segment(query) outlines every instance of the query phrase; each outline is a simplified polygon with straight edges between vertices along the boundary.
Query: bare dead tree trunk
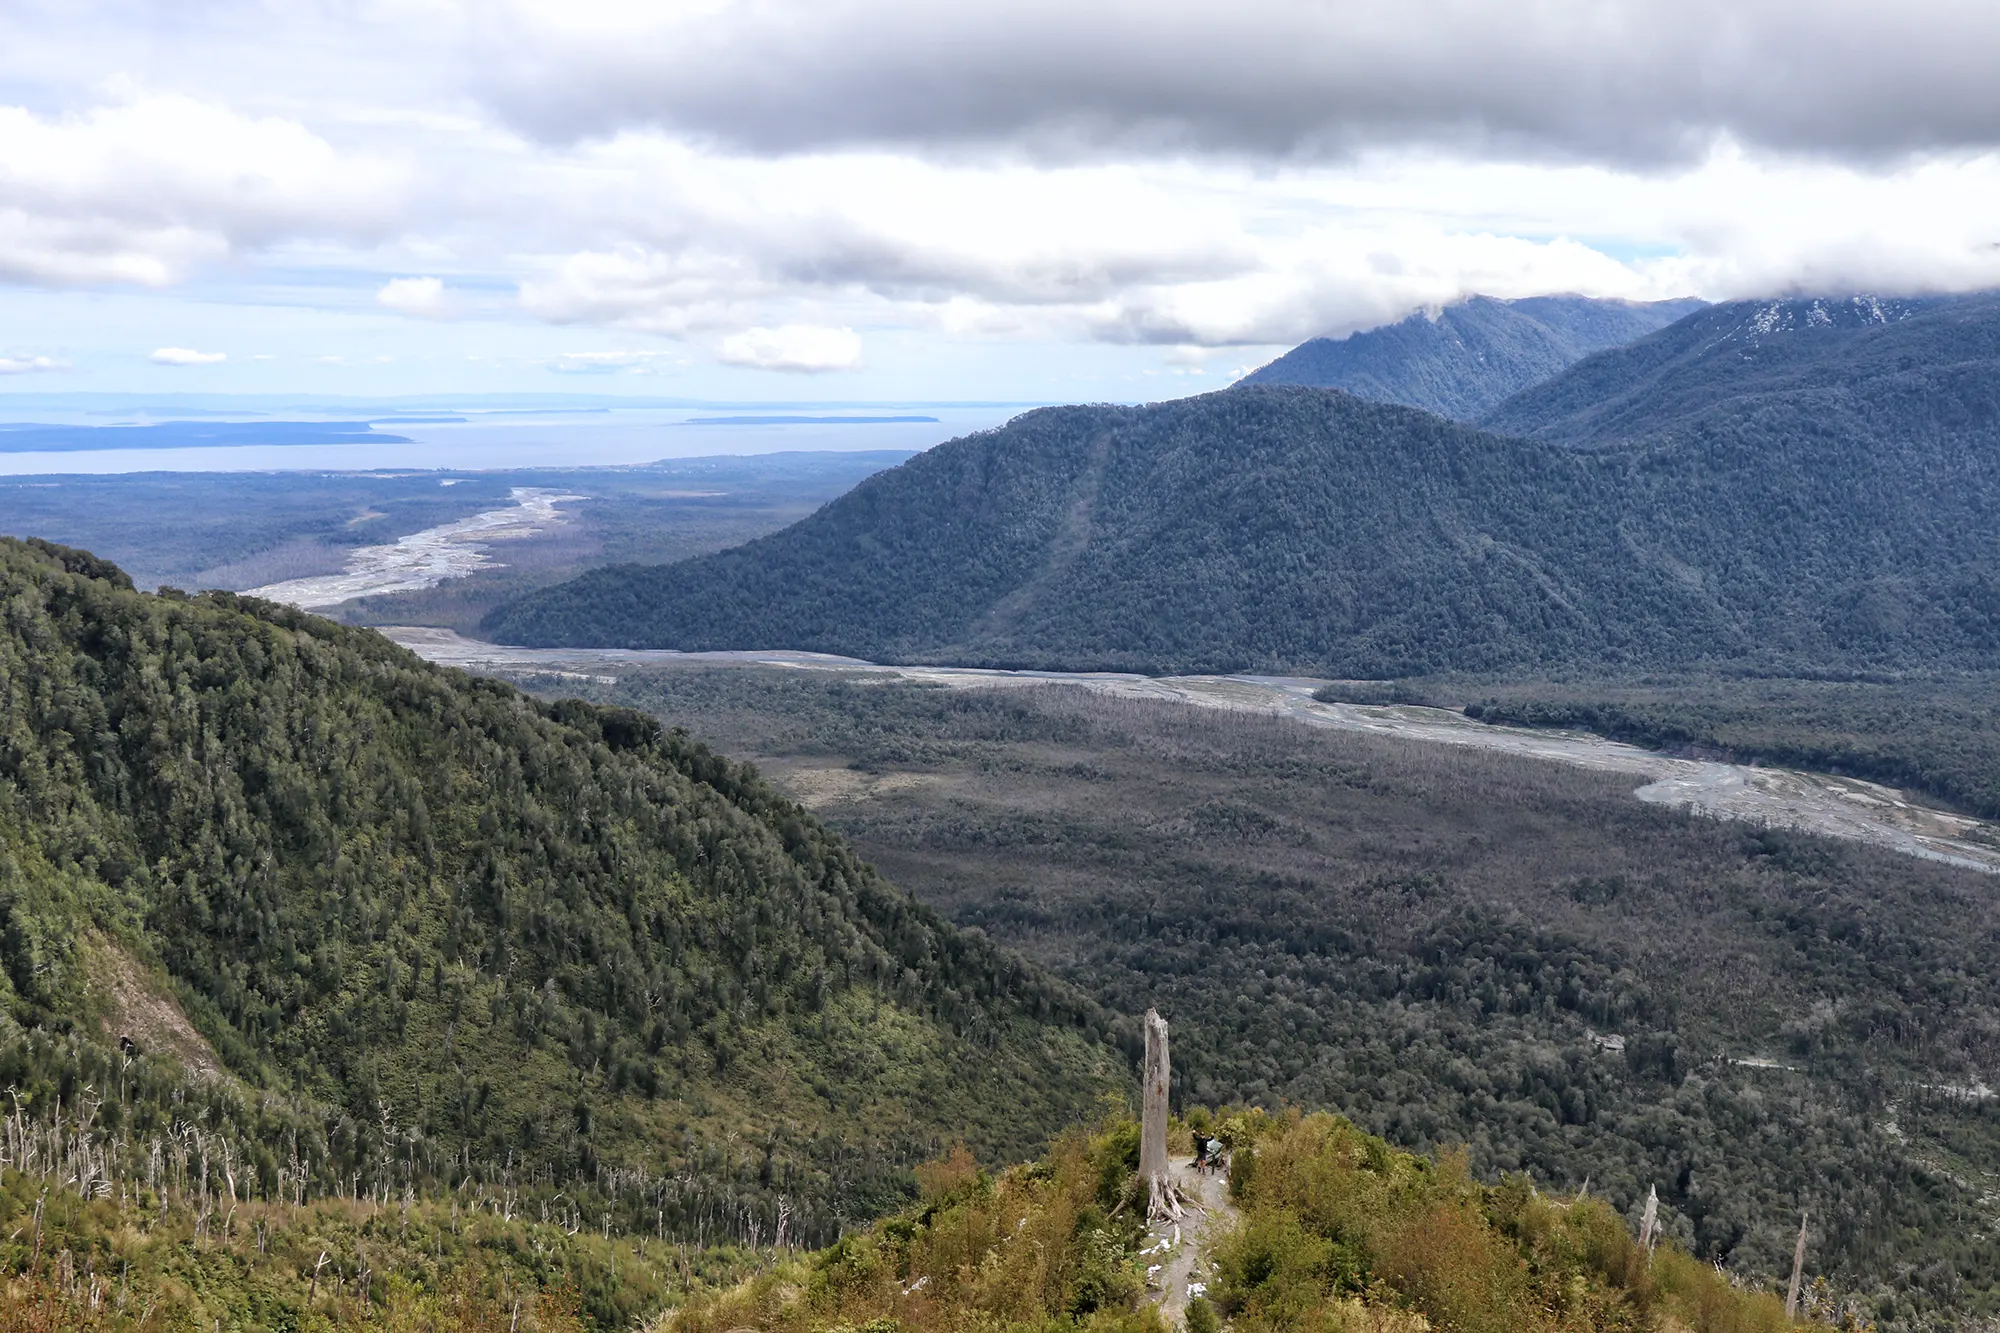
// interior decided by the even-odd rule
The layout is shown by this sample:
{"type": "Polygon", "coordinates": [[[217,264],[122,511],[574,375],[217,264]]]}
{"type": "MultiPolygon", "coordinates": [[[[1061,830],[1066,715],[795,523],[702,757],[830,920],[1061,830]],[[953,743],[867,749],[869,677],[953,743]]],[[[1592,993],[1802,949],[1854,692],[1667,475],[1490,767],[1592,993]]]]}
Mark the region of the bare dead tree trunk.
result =
{"type": "Polygon", "coordinates": [[[1149,1009],[1144,1022],[1146,1039],[1142,1089],[1142,1118],[1139,1174],[1147,1186],[1149,1216],[1179,1220],[1181,1213],[1178,1193],[1172,1180],[1167,1142],[1168,1100],[1171,1074],[1168,1041],[1168,1026],[1155,1009],[1149,1009]]]}
{"type": "Polygon", "coordinates": [[[1656,1188],[1649,1186],[1649,1192],[1642,1216],[1639,1244],[1650,1256],[1655,1240],[1658,1204],[1656,1188]]]}
{"type": "Polygon", "coordinates": [[[1787,1319],[1795,1318],[1799,1300],[1807,1235],[1807,1213],[1802,1210],[1800,1227],[1795,1248],[1794,1262],[1785,1306],[1787,1319]]]}

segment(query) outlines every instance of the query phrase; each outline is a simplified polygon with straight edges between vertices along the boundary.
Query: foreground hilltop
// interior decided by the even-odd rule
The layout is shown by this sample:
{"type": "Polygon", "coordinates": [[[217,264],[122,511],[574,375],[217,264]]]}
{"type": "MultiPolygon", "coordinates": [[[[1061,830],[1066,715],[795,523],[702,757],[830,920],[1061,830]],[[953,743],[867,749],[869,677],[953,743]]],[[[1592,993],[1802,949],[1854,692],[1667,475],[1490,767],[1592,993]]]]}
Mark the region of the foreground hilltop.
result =
{"type": "Polygon", "coordinates": [[[493,638],[534,645],[817,650],[883,660],[1078,669],[1269,672],[1361,677],[1517,669],[1729,666],[1770,672],[1987,666],[2000,651],[2000,538],[1988,520],[2000,493],[2000,298],[1983,298],[1856,329],[1805,315],[1783,330],[1744,307],[1704,311],[1629,348],[1595,356],[1496,411],[1497,434],[1330,390],[1259,384],[1143,407],[1081,406],[1031,411],[997,430],[951,442],[871,479],[800,524],[736,549],[670,566],[604,568],[500,610],[485,623],[493,638]],[[1761,341],[1718,339],[1730,327],[1761,341]]]}
{"type": "Polygon", "coordinates": [[[1479,296],[1340,339],[1314,338],[1243,378],[1244,384],[1290,384],[1343,389],[1367,399],[1416,407],[1458,420],[1473,421],[1516,392],[1556,374],[1594,352],[1632,342],[1703,307],[1697,299],[1645,303],[1560,295],[1509,300],[1479,296]]]}
{"type": "Polygon", "coordinates": [[[572,1210],[595,1226],[706,1240],[819,1239],[900,1199],[907,1173],[947,1133],[1003,1158],[1031,1153],[1124,1076],[1111,1021],[1066,986],[946,923],[884,881],[837,837],[746,769],[633,711],[534,701],[508,686],[433,668],[375,635],[232,594],[140,595],[115,568],[64,547],[0,539],[0,1085],[17,1095],[27,1125],[97,1119],[87,1169],[119,1187],[191,1152],[190,1125],[233,1199],[397,1198],[451,1189],[506,1196],[510,1210],[572,1210]]]}
{"type": "Polygon", "coordinates": [[[1492,1187],[1471,1181],[1460,1158],[1406,1154],[1332,1116],[1280,1119],[1253,1112],[1222,1120],[1197,1107],[1190,1118],[1203,1134],[1218,1133],[1230,1149],[1228,1187],[1206,1180],[1207,1211],[1228,1215],[1148,1227],[1143,1190],[1134,1186],[1139,1126],[1116,1122],[1096,1136],[1072,1135],[1044,1162],[989,1176],[965,1156],[929,1168],[923,1206],[727,1292],[704,1295],[655,1328],[711,1333],[747,1328],[806,1333],[832,1328],[933,1333],[970,1329],[1092,1330],[1096,1333],[1168,1333],[1167,1310],[1186,1300],[1187,1333],[1215,1333],[1224,1315],[1238,1333],[1334,1330],[1344,1333],[1555,1333],[1563,1331],[1751,1333],[1857,1324],[1862,1311],[1807,1285],[1796,1324],[1778,1295],[1741,1286],[1730,1275],[1669,1245],[1643,1245],[1613,1208],[1590,1196],[1545,1196],[1519,1175],[1492,1187]],[[1156,1286],[1191,1272],[1199,1279],[1185,1293],[1156,1286]]]}

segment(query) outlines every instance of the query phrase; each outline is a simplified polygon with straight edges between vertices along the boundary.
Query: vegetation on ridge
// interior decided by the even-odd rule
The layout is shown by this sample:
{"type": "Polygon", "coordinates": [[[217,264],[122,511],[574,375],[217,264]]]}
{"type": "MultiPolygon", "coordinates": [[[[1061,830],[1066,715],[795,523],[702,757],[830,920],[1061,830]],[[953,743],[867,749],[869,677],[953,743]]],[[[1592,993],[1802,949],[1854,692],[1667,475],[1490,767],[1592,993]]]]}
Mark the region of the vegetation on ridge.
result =
{"type": "Polygon", "coordinates": [[[144,596],[113,568],[67,548],[5,541],[0,552],[0,1074],[26,1124],[90,1130],[65,1148],[68,1173],[114,1190],[194,1177],[212,1213],[237,1200],[396,1199],[460,1190],[563,1210],[581,1226],[706,1241],[819,1240],[906,1197],[908,1170],[950,1134],[1000,1158],[1031,1153],[1124,1075],[1116,1025],[1076,992],[917,905],[755,773],[632,711],[533,701],[507,685],[432,668],[373,634],[229,594],[144,596]]]}
{"type": "MultiPolygon", "coordinates": [[[[1411,1156],[1331,1115],[1275,1117],[1254,1113],[1230,1116],[1221,1128],[1233,1147],[1232,1190],[1243,1220],[1216,1248],[1211,1292],[1191,1308],[1188,1329],[1212,1323],[1217,1306],[1240,1333],[1564,1333],[1690,1330],[1694,1333],[1774,1333],[1791,1326],[1777,1297],[1736,1285],[1726,1275],[1666,1244],[1647,1255],[1618,1214],[1597,1198],[1546,1197],[1517,1175],[1493,1187],[1470,1180],[1461,1158],[1411,1156]]],[[[1045,1161],[989,1176],[963,1158],[931,1173],[932,1192],[921,1206],[725,1293],[697,1299],[673,1317],[676,1333],[720,1333],[748,1326],[778,1333],[844,1329],[928,1333],[976,1329],[1164,1333],[1164,1322],[1147,1300],[1138,1249],[1148,1234],[1129,1192],[1137,1157],[1137,1125],[1115,1122],[1093,1137],[1073,1132],[1045,1161]]]]}

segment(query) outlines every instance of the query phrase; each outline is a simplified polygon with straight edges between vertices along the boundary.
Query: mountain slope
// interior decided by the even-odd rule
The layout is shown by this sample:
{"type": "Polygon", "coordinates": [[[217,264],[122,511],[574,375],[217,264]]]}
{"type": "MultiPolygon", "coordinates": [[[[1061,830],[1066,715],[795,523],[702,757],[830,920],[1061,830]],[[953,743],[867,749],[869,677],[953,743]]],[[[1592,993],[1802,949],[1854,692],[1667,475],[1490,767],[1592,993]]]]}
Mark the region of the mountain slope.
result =
{"type": "Polygon", "coordinates": [[[1888,434],[1909,429],[1958,430],[1978,419],[1959,413],[1965,377],[1984,382],[2000,358],[2000,295],[1966,298],[1890,299],[1871,297],[1742,302],[1713,306],[1630,346],[1604,351],[1496,406],[1479,424],[1495,431],[1592,448],[1715,430],[1826,429],[1812,418],[1831,412],[1856,417],[1840,429],[1888,434]]]}
{"type": "MultiPolygon", "coordinates": [[[[1510,439],[1333,391],[1261,385],[1144,407],[1072,407],[1029,412],[1001,429],[949,443],[870,480],[799,525],[739,548],[671,566],[604,568],[502,610],[484,624],[493,637],[525,644],[808,649],[890,660],[1090,669],[1265,671],[1368,677],[1525,666],[1743,664],[1762,670],[1991,664],[2000,648],[2000,537],[1985,516],[2000,504],[2000,364],[1976,359],[1855,392],[1851,430],[1818,429],[1808,412],[1754,403],[1732,427],[1585,451],[1556,441],[1510,439]]],[[[2000,327],[1998,308],[1977,325],[1978,338],[2000,327]]]]}
{"type": "Polygon", "coordinates": [[[143,596],[113,568],[65,548],[5,541],[0,557],[0,1079],[40,1115],[77,1114],[80,1086],[106,1094],[104,1172],[144,1163],[164,1126],[194,1115],[251,1195],[394,1194],[475,1183],[580,1202],[624,1225],[718,1238],[774,1229],[781,1204],[794,1236],[834,1235],[842,1216],[881,1208],[941,1135],[984,1140],[995,1155],[1024,1154],[1091,1104],[1122,1073],[1101,1013],[1065,986],[949,926],[886,883],[810,816],[741,768],[635,712],[533,702],[510,687],[432,668],[375,635],[230,594],[143,596]]]}
{"type": "Polygon", "coordinates": [[[1702,612],[1697,599],[1656,586],[1595,517],[1616,499],[1587,461],[1559,448],[1506,441],[1408,409],[1370,404],[1340,392],[1263,385],[1144,407],[1065,407],[1028,413],[999,430],[949,443],[873,479],[793,528],[719,555],[666,567],[602,569],[501,612],[486,628],[508,642],[820,650],[874,658],[1161,670],[1334,667],[1351,674],[1397,674],[1445,660],[1496,666],[1527,652],[1602,649],[1607,635],[1596,608],[1615,603],[1658,632],[1702,612]]]}
{"type": "Polygon", "coordinates": [[[1431,313],[1420,312],[1394,323],[1339,339],[1315,338],[1245,377],[1244,384],[1293,384],[1344,389],[1366,399],[1416,407],[1459,420],[1473,421],[1514,392],[1554,375],[1593,352],[1629,343],[1702,308],[1702,302],[1690,300],[1639,303],[1565,295],[1506,301],[1478,296],[1431,313]]]}

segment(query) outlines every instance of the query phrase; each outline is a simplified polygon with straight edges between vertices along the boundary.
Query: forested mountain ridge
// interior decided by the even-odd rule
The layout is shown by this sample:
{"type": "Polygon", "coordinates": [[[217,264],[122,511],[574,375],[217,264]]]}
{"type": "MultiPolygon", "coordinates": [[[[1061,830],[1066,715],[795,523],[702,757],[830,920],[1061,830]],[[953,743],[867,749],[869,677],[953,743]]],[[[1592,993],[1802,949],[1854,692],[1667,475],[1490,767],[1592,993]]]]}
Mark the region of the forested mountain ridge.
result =
{"type": "Polygon", "coordinates": [[[1622,572],[1615,538],[1582,519],[1611,499],[1587,463],[1566,450],[1499,439],[1411,409],[1372,404],[1338,391],[1259,385],[1141,407],[1077,406],[1030,411],[999,429],[945,444],[870,480],[791,529],[707,558],[661,567],[607,567],[503,609],[485,627],[506,642],[713,648],[799,648],[892,660],[1163,670],[1346,666],[1346,674],[1401,674],[1427,654],[1497,663],[1523,648],[1529,618],[1552,644],[1570,638],[1585,617],[1548,592],[1547,567],[1622,572]]]}
{"type": "Polygon", "coordinates": [[[1919,428],[1962,428],[1973,421],[1956,418],[1966,386],[1958,382],[1965,371],[1987,381],[2000,357],[2000,294],[1967,297],[1889,298],[1866,296],[1735,302],[1712,306],[1633,344],[1603,351],[1493,407],[1478,423],[1491,430],[1584,447],[1601,447],[1699,431],[1770,431],[1776,429],[1822,429],[1811,413],[1860,414],[1864,419],[1842,425],[1872,434],[1919,428]]]}
{"type": "Polygon", "coordinates": [[[1243,384],[1292,384],[1343,389],[1367,399],[1413,406],[1458,420],[1473,421],[1513,393],[1553,375],[1591,353],[1632,342],[1702,307],[1696,299],[1644,303],[1570,296],[1553,296],[1506,300],[1477,296],[1430,312],[1417,312],[1398,322],[1338,338],[1314,338],[1243,378],[1243,384]]]}
{"type": "Polygon", "coordinates": [[[97,1100],[101,1171],[144,1171],[148,1144],[190,1125],[231,1173],[230,1196],[371,1196],[477,1186],[589,1208],[592,1223],[718,1239],[773,1233],[781,1207],[792,1235],[806,1240],[891,1203],[940,1137],[985,1140],[995,1156],[1029,1153],[1124,1077],[1111,1020],[1078,993],[920,907],[754,773],[632,711],[532,700],[509,686],[431,667],[376,635],[229,593],[140,595],[115,568],[66,548],[0,542],[0,1076],[35,1120],[97,1100]]]}
{"type": "MultiPolygon", "coordinates": [[[[735,549],[666,567],[607,567],[499,610],[484,623],[491,636],[514,643],[714,649],[809,649],[883,660],[1076,669],[1276,672],[1362,677],[1573,666],[1729,665],[1771,671],[1988,665],[2000,651],[2000,538],[1985,517],[2000,500],[2000,378],[1978,360],[1855,389],[1839,430],[1817,429],[1804,408],[1765,402],[1712,428],[1589,451],[1551,440],[1509,438],[1330,390],[1259,384],[1144,407],[1064,407],[1029,412],[997,430],[953,441],[873,478],[796,526],[735,549]],[[1893,431],[1901,396],[1955,375],[1960,391],[1947,402],[1909,401],[1924,429],[1893,431]]],[[[2000,308],[1987,308],[1965,345],[2000,331],[2000,308]]]]}

